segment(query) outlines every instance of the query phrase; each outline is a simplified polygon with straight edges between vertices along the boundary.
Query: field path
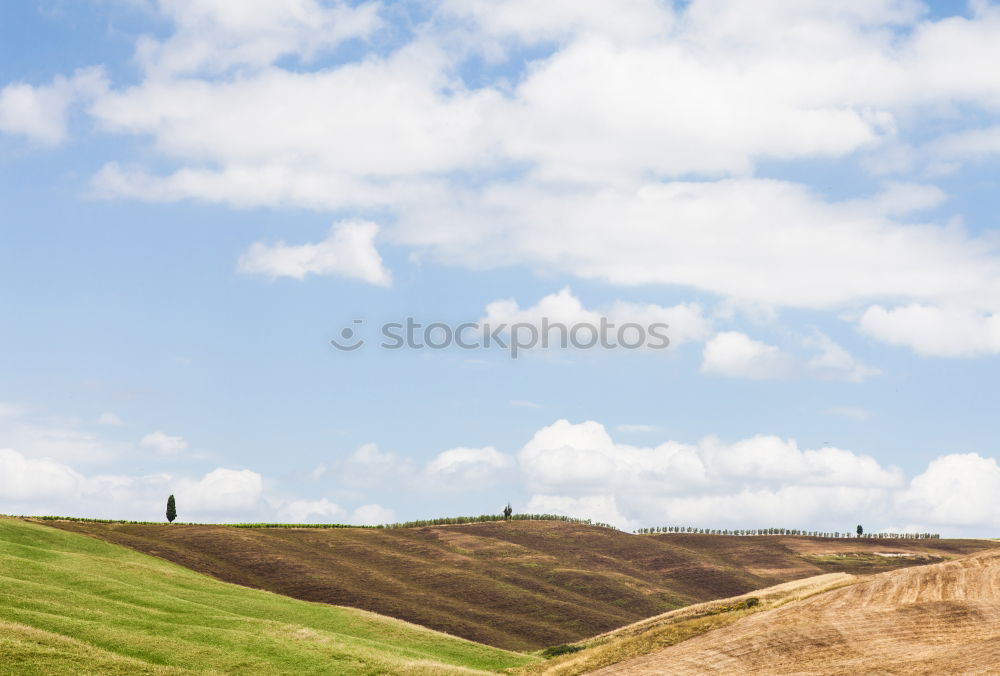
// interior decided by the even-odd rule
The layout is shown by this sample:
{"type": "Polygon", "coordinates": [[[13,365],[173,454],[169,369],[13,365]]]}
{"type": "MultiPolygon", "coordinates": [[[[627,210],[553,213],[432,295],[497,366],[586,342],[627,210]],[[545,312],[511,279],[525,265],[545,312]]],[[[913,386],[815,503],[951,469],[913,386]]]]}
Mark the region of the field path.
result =
{"type": "Polygon", "coordinates": [[[882,573],[859,583],[749,616],[732,625],[670,647],[592,672],[596,675],[648,676],[698,674],[907,674],[1000,674],[1000,554],[988,551],[943,563],[882,573]]]}

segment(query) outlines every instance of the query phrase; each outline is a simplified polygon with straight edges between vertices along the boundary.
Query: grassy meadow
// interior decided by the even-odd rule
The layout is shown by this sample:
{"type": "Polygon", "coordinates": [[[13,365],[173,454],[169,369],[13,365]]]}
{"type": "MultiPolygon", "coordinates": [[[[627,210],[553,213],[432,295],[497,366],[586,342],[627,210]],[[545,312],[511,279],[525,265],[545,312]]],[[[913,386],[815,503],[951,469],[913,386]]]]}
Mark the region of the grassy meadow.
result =
{"type": "Polygon", "coordinates": [[[221,582],[169,562],[92,538],[14,519],[0,518],[0,674],[34,675],[73,674],[341,674],[345,676],[385,674],[441,675],[495,672],[527,664],[536,658],[478,644],[365,611],[307,602],[221,582]]]}

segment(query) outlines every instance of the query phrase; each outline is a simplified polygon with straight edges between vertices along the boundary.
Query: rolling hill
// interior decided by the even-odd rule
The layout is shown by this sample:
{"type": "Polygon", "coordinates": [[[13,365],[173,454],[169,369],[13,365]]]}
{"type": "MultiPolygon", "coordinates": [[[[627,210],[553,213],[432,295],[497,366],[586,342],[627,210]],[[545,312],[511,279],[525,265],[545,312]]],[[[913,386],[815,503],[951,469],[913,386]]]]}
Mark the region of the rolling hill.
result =
{"type": "Polygon", "coordinates": [[[832,572],[871,572],[934,562],[998,545],[984,540],[844,540],[783,536],[746,537],[682,534],[637,536],[605,528],[563,522],[521,521],[395,529],[248,529],[206,525],[156,525],[45,521],[47,525],[101,539],[152,554],[216,578],[301,599],[355,607],[395,617],[486,644],[514,650],[531,650],[581,640],[661,613],[695,603],[732,596],[792,580],[832,572]],[[879,553],[897,553],[905,556],[887,557],[879,553]]]}
{"type": "Polygon", "coordinates": [[[0,675],[219,674],[323,674],[364,675],[387,674],[437,675],[491,673],[532,662],[533,658],[474,643],[365,611],[307,602],[221,582],[166,561],[92,538],[9,518],[0,518],[0,675]]]}
{"type": "Polygon", "coordinates": [[[581,643],[582,651],[523,668],[522,673],[564,676],[586,673],[596,676],[628,676],[730,674],[819,674],[839,676],[874,673],[907,675],[996,674],[1000,663],[1000,552],[992,550],[933,565],[892,571],[870,576],[820,576],[753,593],[758,602],[747,608],[746,596],[676,611],[581,643]]]}

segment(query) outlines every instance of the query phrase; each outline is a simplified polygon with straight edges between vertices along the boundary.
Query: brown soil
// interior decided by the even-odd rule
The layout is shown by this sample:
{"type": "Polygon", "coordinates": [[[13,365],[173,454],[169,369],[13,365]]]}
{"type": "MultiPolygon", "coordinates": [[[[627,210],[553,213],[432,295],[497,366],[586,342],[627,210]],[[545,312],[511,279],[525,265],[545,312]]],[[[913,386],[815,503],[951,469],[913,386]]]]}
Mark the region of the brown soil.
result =
{"type": "Polygon", "coordinates": [[[404,529],[245,529],[206,525],[134,525],[45,520],[46,525],[93,536],[164,558],[223,580],[308,600],[363,608],[499,647],[524,651],[575,641],[689,604],[733,596],[778,583],[829,572],[866,572],[924,564],[992,547],[999,543],[979,540],[863,541],[776,536],[748,537],[689,535],[638,536],[607,529],[561,522],[516,521],[404,529]],[[907,553],[906,557],[874,557],[875,553],[907,553]]]}

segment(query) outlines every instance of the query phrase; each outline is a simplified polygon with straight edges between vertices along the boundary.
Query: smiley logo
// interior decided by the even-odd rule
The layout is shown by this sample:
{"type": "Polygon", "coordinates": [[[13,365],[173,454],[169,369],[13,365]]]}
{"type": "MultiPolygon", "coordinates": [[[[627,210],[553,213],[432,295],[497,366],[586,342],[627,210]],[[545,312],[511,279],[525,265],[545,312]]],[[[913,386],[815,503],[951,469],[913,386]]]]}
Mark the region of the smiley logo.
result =
{"type": "MultiPolygon", "coordinates": [[[[330,343],[339,350],[348,352],[353,351],[361,347],[365,341],[360,338],[356,338],[356,332],[355,328],[349,327],[345,327],[340,333],[341,338],[344,342],[343,343],[335,339],[331,339],[330,343]]],[[[351,324],[360,325],[364,321],[356,319],[351,324]]]]}

